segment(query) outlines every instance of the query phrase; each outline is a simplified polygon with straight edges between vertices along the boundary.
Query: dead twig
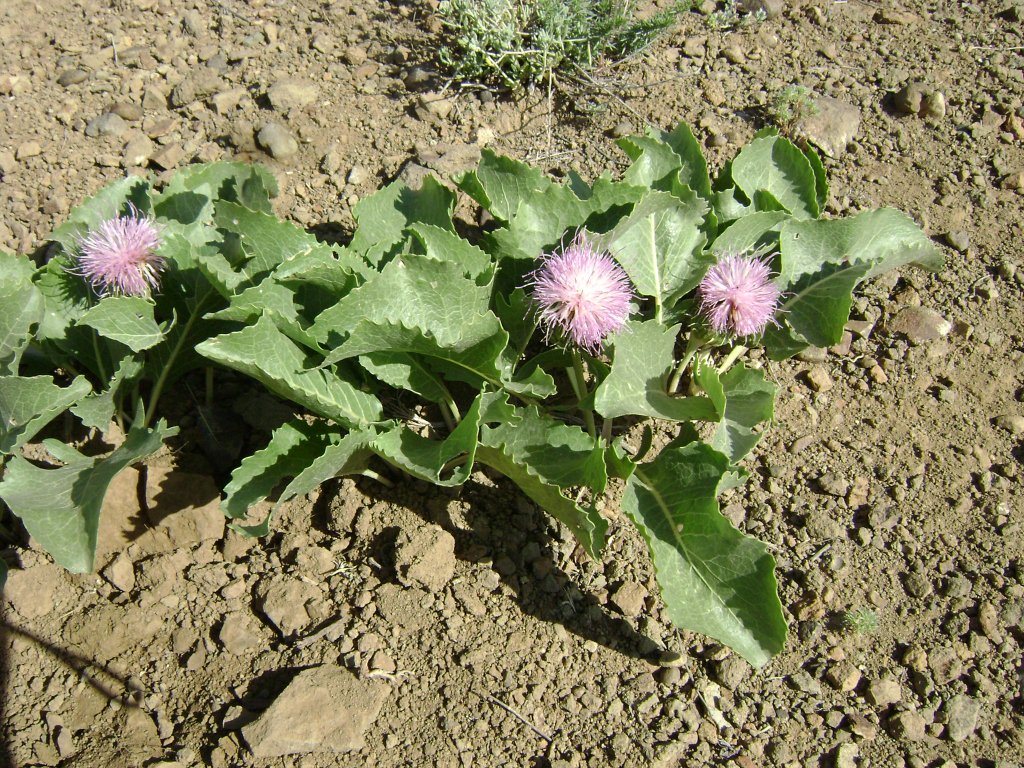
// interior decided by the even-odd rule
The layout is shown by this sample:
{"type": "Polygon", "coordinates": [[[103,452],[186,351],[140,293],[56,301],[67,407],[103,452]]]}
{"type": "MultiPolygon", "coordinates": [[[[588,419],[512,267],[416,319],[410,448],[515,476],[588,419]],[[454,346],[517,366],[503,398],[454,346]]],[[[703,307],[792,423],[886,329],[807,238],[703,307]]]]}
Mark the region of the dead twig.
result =
{"type": "Polygon", "coordinates": [[[473,690],[472,692],[484,699],[490,703],[503,709],[512,715],[522,723],[532,730],[536,735],[550,744],[552,741],[552,737],[540,730],[513,708],[490,695],[473,690]]]}

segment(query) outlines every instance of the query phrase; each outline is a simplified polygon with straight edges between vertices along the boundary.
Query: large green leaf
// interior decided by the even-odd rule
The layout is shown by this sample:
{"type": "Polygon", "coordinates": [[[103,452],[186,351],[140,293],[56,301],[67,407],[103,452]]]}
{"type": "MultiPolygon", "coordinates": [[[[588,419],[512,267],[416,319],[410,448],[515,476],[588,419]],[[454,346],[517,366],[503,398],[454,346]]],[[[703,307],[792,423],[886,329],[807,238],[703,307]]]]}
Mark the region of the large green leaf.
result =
{"type": "Polygon", "coordinates": [[[684,190],[682,199],[667,192],[652,191],[636,204],[632,212],[607,234],[592,238],[595,246],[609,251],[622,266],[640,295],[654,298],[656,317],[660,318],[662,309],[670,306],[678,297],[694,288],[714,259],[702,252],[706,239],[699,228],[707,211],[707,204],[693,192],[684,190]]]}
{"type": "Polygon", "coordinates": [[[263,500],[286,478],[294,478],[308,468],[330,445],[335,444],[341,439],[337,428],[331,428],[322,422],[310,424],[300,420],[284,424],[274,431],[267,446],[246,457],[232,473],[231,479],[225,489],[225,495],[220,508],[227,517],[235,519],[244,518],[250,507],[263,500]]]}
{"type": "MultiPolygon", "coordinates": [[[[765,192],[796,217],[802,219],[815,219],[820,213],[816,188],[817,180],[813,167],[803,152],[790,141],[777,135],[761,135],[742,149],[732,162],[731,171],[732,179],[751,201],[758,202],[758,193],[765,192]]],[[[758,205],[759,210],[765,210],[765,205],[758,205]]]]}
{"type": "Polygon", "coordinates": [[[440,403],[447,400],[450,396],[442,378],[428,367],[423,359],[415,355],[402,352],[382,351],[360,356],[358,361],[362,367],[386,384],[397,389],[404,389],[410,391],[431,402],[440,403]]]}
{"type": "Polygon", "coordinates": [[[510,416],[495,426],[485,425],[480,431],[481,444],[501,449],[516,463],[526,466],[545,483],[564,489],[575,487],[589,487],[597,494],[603,493],[607,480],[603,446],[579,427],[561,423],[546,415],[541,414],[534,405],[527,408],[515,408],[510,416]]]}
{"type": "Polygon", "coordinates": [[[762,543],[737,531],[720,512],[716,498],[720,484],[731,468],[727,457],[701,442],[665,448],[653,462],[639,465],[627,482],[621,505],[648,542],[669,618],[679,627],[709,635],[732,648],[755,667],[761,667],[783,648],[787,630],[777,592],[773,559],[762,543]]]}
{"type": "Polygon", "coordinates": [[[465,277],[474,279],[483,274],[493,265],[490,256],[455,233],[434,225],[415,223],[408,228],[424,250],[426,256],[439,262],[449,262],[460,266],[465,277]]]}
{"type": "Polygon", "coordinates": [[[570,529],[576,538],[593,558],[599,559],[608,522],[591,506],[584,508],[567,498],[557,486],[544,482],[538,475],[533,467],[515,461],[505,448],[482,445],[477,450],[476,461],[492,468],[509,478],[534,502],[570,529]]]}
{"type": "Polygon", "coordinates": [[[124,386],[135,381],[144,371],[144,363],[141,354],[127,353],[118,361],[113,375],[103,391],[91,393],[72,406],[70,410],[79,418],[84,426],[106,432],[109,428],[117,406],[116,399],[124,386]]]}
{"type": "Polygon", "coordinates": [[[83,377],[77,377],[66,387],[60,387],[48,376],[21,377],[17,376],[0,376],[0,453],[11,453],[33,437],[55,417],[91,392],[91,384],[83,377]]]}
{"type": "Polygon", "coordinates": [[[762,211],[748,214],[734,221],[725,228],[712,243],[710,248],[713,253],[720,255],[746,253],[765,247],[777,246],[778,239],[782,224],[792,219],[791,215],[783,211],[762,211]]]}
{"type": "Polygon", "coordinates": [[[0,376],[16,374],[22,354],[30,342],[31,333],[42,320],[44,313],[43,297],[32,281],[34,267],[27,258],[0,252],[0,376]]]}
{"type": "MultiPolygon", "coordinates": [[[[212,163],[189,165],[176,171],[169,182],[154,200],[154,208],[158,215],[176,218],[192,206],[192,202],[185,202],[191,195],[194,201],[203,198],[210,200],[225,200],[239,203],[250,209],[267,213],[271,212],[270,198],[278,196],[278,186],[273,174],[266,168],[257,164],[229,161],[220,161],[212,163]]],[[[187,215],[180,221],[195,221],[187,215]]]]}
{"type": "Polygon", "coordinates": [[[109,296],[102,299],[88,310],[79,318],[78,323],[95,329],[102,337],[114,340],[126,346],[134,352],[140,352],[154,346],[163,340],[163,333],[154,318],[154,302],[139,297],[125,296],[109,296]]]}
{"type": "Polygon", "coordinates": [[[728,457],[732,463],[738,462],[756,446],[763,433],[754,431],[754,427],[773,418],[776,387],[772,382],[766,380],[762,370],[736,365],[721,376],[711,365],[703,365],[698,369],[696,378],[701,386],[715,404],[722,417],[710,441],[711,446],[728,457]]]}
{"type": "Polygon", "coordinates": [[[671,132],[660,134],[660,138],[672,148],[680,159],[682,164],[676,179],[677,184],[685,185],[707,200],[711,199],[711,185],[706,161],[703,155],[701,146],[686,123],[681,121],[671,132]]]}
{"type": "Polygon", "coordinates": [[[623,180],[629,184],[669,192],[672,188],[672,184],[683,164],[682,160],[670,145],[659,139],[655,131],[651,129],[648,136],[632,136],[618,139],[616,143],[623,149],[633,162],[623,175],[623,180]]]}
{"type": "Polygon", "coordinates": [[[673,397],[666,392],[666,383],[674,362],[673,353],[679,326],[666,327],[655,321],[630,321],[624,330],[612,337],[613,361],[612,370],[596,389],[594,407],[605,419],[627,415],[647,416],[682,421],[697,419],[717,421],[720,415],[711,399],[699,397],[673,397]]]}
{"type": "Polygon", "coordinates": [[[376,266],[387,256],[393,255],[396,246],[403,238],[408,226],[415,223],[431,225],[444,229],[453,230],[451,215],[454,205],[454,194],[432,177],[427,176],[420,190],[413,190],[400,182],[395,182],[362,199],[352,210],[358,225],[349,248],[376,266]]]}
{"type": "Polygon", "coordinates": [[[458,186],[492,214],[498,220],[508,223],[524,201],[530,201],[553,183],[538,169],[513,159],[499,155],[485,148],[481,151],[481,160],[477,169],[466,173],[456,181],[458,186]]]}
{"type": "Polygon", "coordinates": [[[87,573],[93,569],[99,521],[103,500],[110,482],[122,469],[152,454],[160,448],[164,440],[177,433],[177,428],[169,428],[162,419],[153,429],[132,427],[122,445],[106,457],[88,457],[55,440],[43,441],[48,450],[63,462],[64,466],[52,469],[39,468],[17,454],[11,458],[0,486],[0,496],[22,521],[33,538],[63,566],[72,572],[87,573]]]}
{"type": "Polygon", "coordinates": [[[278,394],[308,408],[315,413],[348,426],[364,425],[380,419],[382,412],[380,402],[372,395],[361,391],[329,370],[310,366],[306,356],[296,344],[278,329],[270,318],[262,316],[255,324],[237,332],[221,335],[203,342],[195,348],[198,353],[209,359],[253,377],[278,394]]]}

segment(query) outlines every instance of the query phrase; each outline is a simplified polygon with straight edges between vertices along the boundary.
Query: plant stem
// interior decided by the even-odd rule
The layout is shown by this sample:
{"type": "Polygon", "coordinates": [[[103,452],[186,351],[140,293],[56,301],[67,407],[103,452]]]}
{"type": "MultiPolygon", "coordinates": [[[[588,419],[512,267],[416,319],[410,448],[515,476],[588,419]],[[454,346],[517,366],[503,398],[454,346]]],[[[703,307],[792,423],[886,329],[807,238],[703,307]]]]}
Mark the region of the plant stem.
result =
{"type": "Polygon", "coordinates": [[[193,325],[201,314],[201,310],[207,299],[208,294],[198,301],[171,352],[166,363],[163,367],[150,396],[149,406],[146,411],[142,426],[148,427],[156,411],[157,406],[176,358],[181,351],[193,325]]]}
{"type": "Polygon", "coordinates": [[[449,432],[454,431],[457,421],[452,409],[455,405],[453,400],[449,397],[439,403],[439,406],[442,417],[449,432]]]}
{"type": "Polygon", "coordinates": [[[736,361],[736,360],[748,350],[747,346],[738,345],[733,348],[717,369],[717,373],[720,375],[724,374],[736,361]]]}
{"type": "Polygon", "coordinates": [[[394,483],[390,480],[379,473],[371,469],[367,468],[360,473],[361,475],[379,482],[387,488],[394,488],[394,483]]]}
{"type": "Polygon", "coordinates": [[[703,336],[693,332],[688,339],[687,346],[683,358],[676,367],[673,372],[667,386],[667,390],[670,395],[677,391],[682,375],[693,359],[696,353],[706,341],[703,336]]]}
{"type": "Polygon", "coordinates": [[[585,375],[582,359],[578,350],[574,349],[571,354],[573,363],[573,368],[567,370],[570,382],[577,398],[577,404],[580,410],[588,432],[595,440],[597,434],[593,414],[590,408],[582,405],[587,393],[585,375]]]}

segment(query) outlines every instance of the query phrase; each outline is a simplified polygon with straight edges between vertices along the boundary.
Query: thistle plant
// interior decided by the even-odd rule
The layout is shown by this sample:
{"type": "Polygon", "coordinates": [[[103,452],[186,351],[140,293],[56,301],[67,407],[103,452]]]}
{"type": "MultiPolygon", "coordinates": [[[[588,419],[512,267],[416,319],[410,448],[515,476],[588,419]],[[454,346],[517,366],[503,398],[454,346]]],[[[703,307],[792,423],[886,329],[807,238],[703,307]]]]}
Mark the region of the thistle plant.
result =
{"type": "Polygon", "coordinates": [[[98,296],[117,295],[144,297],[159,286],[159,276],[165,265],[165,260],[157,253],[161,243],[157,227],[151,218],[142,215],[130,205],[128,214],[105,220],[91,230],[81,240],[77,263],[77,269],[98,296]]]}
{"type": "MultiPolygon", "coordinates": [[[[0,348],[0,447],[11,453],[68,406],[87,426],[109,420],[117,402],[152,403],[179,373],[204,362],[237,370],[305,412],[234,469],[221,506],[236,530],[253,536],[268,533],[279,505],[339,475],[409,476],[441,486],[460,486],[481,470],[501,475],[571,532],[590,556],[600,559],[609,524],[596,503],[614,487],[622,491],[604,502],[618,505],[647,542],[668,618],[677,626],[713,636],[759,667],[782,649],[787,631],[770,554],[763,544],[735,529],[719,510],[718,495],[748,477],[742,463],[774,417],[775,386],[762,368],[812,345],[827,347],[840,340],[858,282],[910,262],[936,270],[942,262],[933,244],[908,217],[894,210],[867,211],[846,219],[820,219],[828,192],[819,158],[770,130],[759,133],[713,181],[693,132],[682,126],[618,141],[632,162],[621,178],[557,183],[531,166],[484,150],[479,168],[456,179],[457,187],[491,214],[497,226],[471,245],[454,227],[455,193],[429,176],[418,191],[396,182],[361,200],[353,210],[357,226],[347,247],[330,246],[269,212],[267,179],[260,170],[218,165],[189,169],[156,195],[130,181],[102,193],[53,236],[64,252],[40,271],[12,256],[0,274],[0,297],[28,285],[38,314],[21,320],[2,302],[16,342],[0,348]],[[148,298],[117,293],[97,297],[74,269],[73,252],[100,222],[131,215],[129,202],[156,221],[165,268],[148,298]],[[83,372],[71,385],[26,379],[19,370],[20,355],[30,343],[48,351],[62,370],[83,372]],[[429,430],[392,406],[401,399],[436,417],[429,430]],[[675,426],[674,440],[652,452],[652,419],[675,426]],[[252,508],[277,489],[275,505],[262,517],[252,518],[252,508]],[[754,343],[765,349],[757,362],[742,359],[754,343]]],[[[5,468],[0,494],[36,538],[64,564],[89,569],[102,490],[118,468],[152,451],[169,430],[147,428],[152,410],[135,408],[127,442],[99,465],[60,446],[45,443],[66,466],[46,471],[13,454],[5,468]],[[92,495],[60,510],[39,503],[37,488],[64,477],[70,490],[93,487],[92,495]]]]}

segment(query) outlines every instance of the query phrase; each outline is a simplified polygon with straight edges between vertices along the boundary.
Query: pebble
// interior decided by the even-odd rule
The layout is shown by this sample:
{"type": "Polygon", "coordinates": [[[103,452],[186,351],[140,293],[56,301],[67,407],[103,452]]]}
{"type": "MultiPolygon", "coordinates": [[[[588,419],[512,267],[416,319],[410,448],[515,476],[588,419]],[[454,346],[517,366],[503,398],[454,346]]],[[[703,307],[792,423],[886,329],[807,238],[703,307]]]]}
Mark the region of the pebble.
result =
{"type": "Polygon", "coordinates": [[[89,121],[85,129],[85,134],[90,137],[109,136],[121,136],[128,128],[127,122],[120,116],[112,112],[106,112],[89,121]]]}
{"type": "Polygon", "coordinates": [[[980,703],[974,699],[964,694],[958,694],[945,703],[944,712],[947,727],[946,734],[951,741],[960,742],[972,736],[976,730],[981,707],[980,703]]]}
{"type": "Polygon", "coordinates": [[[889,721],[890,727],[894,736],[898,738],[903,738],[909,741],[919,741],[924,739],[926,734],[926,723],[923,717],[916,711],[908,710],[898,714],[889,721]]]}
{"type": "Polygon", "coordinates": [[[610,602],[626,616],[631,617],[637,617],[645,608],[645,602],[648,595],[647,590],[641,585],[634,581],[626,581],[617,588],[610,598],[610,602]]]}
{"type": "Polygon", "coordinates": [[[746,678],[750,670],[749,664],[740,658],[735,656],[730,656],[718,663],[715,677],[724,687],[730,690],[736,690],[746,678]]]}
{"type": "Polygon", "coordinates": [[[60,74],[57,80],[58,84],[63,87],[67,87],[81,83],[89,78],[89,72],[76,68],[74,69],[66,70],[60,74]]]}
{"type": "Polygon", "coordinates": [[[826,392],[833,388],[834,384],[832,378],[824,367],[815,365],[806,372],[805,377],[808,384],[814,392],[826,392]]]}
{"type": "Polygon", "coordinates": [[[455,541],[452,535],[439,526],[431,524],[410,531],[404,529],[399,533],[395,547],[395,567],[399,582],[407,586],[421,586],[431,592],[439,592],[444,589],[454,576],[455,564],[455,541]]]}
{"type": "Polygon", "coordinates": [[[15,151],[15,160],[20,161],[38,156],[42,153],[41,145],[35,141],[27,141],[19,145],[15,151]]]}
{"type": "Polygon", "coordinates": [[[148,164],[156,149],[154,142],[145,135],[138,135],[126,144],[123,155],[125,167],[144,167],[148,164]]]}
{"type": "Polygon", "coordinates": [[[296,79],[284,79],[277,82],[267,90],[267,97],[272,107],[279,112],[286,112],[293,109],[300,109],[314,103],[318,96],[318,88],[316,84],[308,80],[296,79]]]}
{"type": "Polygon", "coordinates": [[[1003,414],[998,416],[994,420],[995,426],[1010,433],[1011,435],[1018,436],[1024,434],[1024,416],[1016,414],[1003,414]]]}
{"type": "Polygon", "coordinates": [[[876,708],[883,709],[893,704],[899,703],[902,699],[902,691],[898,682],[889,676],[878,680],[872,681],[868,687],[866,695],[867,700],[876,708]]]}
{"type": "Polygon", "coordinates": [[[821,149],[827,156],[834,157],[842,154],[858,134],[862,118],[861,111],[858,107],[828,96],[815,95],[812,100],[816,108],[811,113],[801,118],[794,126],[794,134],[811,142],[821,149]]]}
{"type": "Polygon", "coordinates": [[[837,747],[834,754],[834,764],[835,768],[857,768],[859,757],[859,748],[854,742],[845,742],[837,747]]]}
{"type": "Polygon", "coordinates": [[[845,692],[850,692],[856,689],[862,679],[862,674],[858,668],[850,662],[845,660],[837,663],[826,670],[825,675],[826,680],[831,686],[840,691],[845,692]]]}
{"type": "Polygon", "coordinates": [[[947,232],[944,237],[948,245],[961,253],[967,253],[970,247],[970,238],[968,233],[963,231],[958,230],[947,232]]]}
{"type": "Polygon", "coordinates": [[[908,306],[901,309],[886,325],[888,332],[905,336],[913,344],[921,344],[943,338],[952,330],[952,324],[936,311],[926,307],[916,306],[908,306]]]}
{"type": "Polygon", "coordinates": [[[284,126],[276,122],[270,122],[263,126],[257,135],[257,142],[274,158],[280,160],[288,159],[298,153],[298,142],[284,126]]]}

